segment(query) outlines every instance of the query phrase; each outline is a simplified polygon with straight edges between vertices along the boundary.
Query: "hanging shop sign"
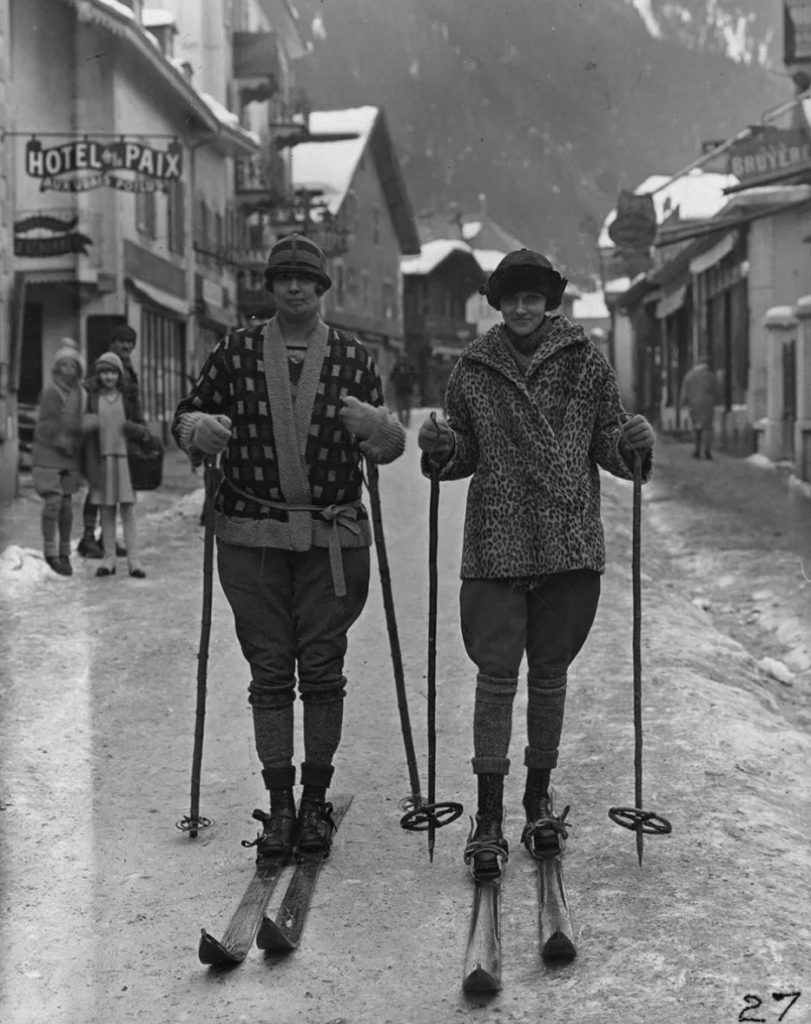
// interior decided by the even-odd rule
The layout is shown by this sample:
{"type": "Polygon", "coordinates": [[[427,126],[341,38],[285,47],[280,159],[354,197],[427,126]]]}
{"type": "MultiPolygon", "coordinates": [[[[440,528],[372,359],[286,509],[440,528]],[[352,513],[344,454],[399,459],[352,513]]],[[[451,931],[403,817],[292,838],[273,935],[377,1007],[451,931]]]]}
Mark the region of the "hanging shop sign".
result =
{"type": "Polygon", "coordinates": [[[811,4],[806,0],[784,0],[783,8],[784,16],[784,64],[789,65],[798,63],[811,62],[811,4]]]}
{"type": "Polygon", "coordinates": [[[619,195],[616,210],[616,216],[608,228],[608,234],[612,241],[621,249],[641,251],[649,249],[655,238],[657,227],[656,214],[652,193],[637,194],[622,190],[619,195]]]}
{"type": "Polygon", "coordinates": [[[36,136],[32,136],[25,148],[25,170],[29,177],[40,179],[39,191],[82,192],[102,187],[109,187],[128,192],[149,192],[166,191],[170,182],[178,180],[182,177],[182,145],[177,142],[170,143],[166,149],[158,149],[133,140],[121,139],[111,142],[86,137],[51,146],[44,145],[36,136]]]}
{"type": "Polygon", "coordinates": [[[78,223],[78,217],[62,218],[58,216],[39,213],[35,213],[14,222],[14,255],[20,257],[46,258],[70,254],[87,255],[87,246],[93,245],[92,239],[75,229],[78,223]]]}
{"type": "Polygon", "coordinates": [[[752,136],[735,142],[730,149],[729,162],[729,171],[747,185],[758,183],[761,179],[772,181],[777,177],[789,177],[796,173],[811,169],[811,138],[799,129],[761,128],[752,136]]]}

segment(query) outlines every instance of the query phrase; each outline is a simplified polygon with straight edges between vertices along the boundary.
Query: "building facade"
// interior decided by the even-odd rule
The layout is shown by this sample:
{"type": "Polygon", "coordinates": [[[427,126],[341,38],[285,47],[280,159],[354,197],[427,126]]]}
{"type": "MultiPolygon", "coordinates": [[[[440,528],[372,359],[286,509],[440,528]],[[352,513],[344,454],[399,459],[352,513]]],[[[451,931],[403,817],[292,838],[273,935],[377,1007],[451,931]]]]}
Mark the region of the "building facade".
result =
{"type": "Polygon", "coordinates": [[[9,9],[7,108],[2,159],[4,176],[12,183],[2,208],[13,229],[13,262],[4,354],[8,365],[7,423],[12,425],[4,445],[2,493],[9,495],[20,458],[20,437],[63,336],[74,338],[90,364],[107,347],[111,324],[125,320],[139,333],[133,360],[141,380],[146,418],[165,439],[174,408],[187,387],[201,333],[220,333],[236,323],[236,258],[241,234],[234,206],[234,160],[257,152],[259,141],[214,97],[195,88],[190,70],[174,59],[171,48],[175,25],[164,20],[152,29],[140,5],[110,5],[97,0],[12,0],[9,9]]]}

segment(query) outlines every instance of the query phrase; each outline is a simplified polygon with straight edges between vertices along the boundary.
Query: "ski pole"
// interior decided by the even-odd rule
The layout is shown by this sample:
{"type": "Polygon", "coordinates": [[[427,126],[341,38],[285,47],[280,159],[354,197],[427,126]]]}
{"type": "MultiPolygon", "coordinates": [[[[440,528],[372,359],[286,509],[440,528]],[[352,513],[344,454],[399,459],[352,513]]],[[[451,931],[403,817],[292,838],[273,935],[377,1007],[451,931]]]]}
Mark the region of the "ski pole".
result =
{"type": "Polygon", "coordinates": [[[211,623],[214,532],[214,501],[217,472],[215,461],[207,459],[205,463],[204,478],[205,501],[204,508],[203,589],[201,629],[198,651],[197,690],[191,782],[190,814],[176,824],[179,829],[188,833],[190,838],[196,838],[199,829],[209,827],[212,821],[199,815],[199,802],[206,702],[207,672],[211,623]]]}
{"type": "Polygon", "coordinates": [[[643,743],[641,678],[641,488],[642,462],[639,453],[634,451],[633,486],[632,563],[633,625],[632,631],[634,714],[634,730],[635,808],[612,807],[608,813],[614,822],[635,831],[638,861],[641,868],[643,856],[644,834],[669,834],[672,830],[671,824],[658,814],[642,810],[643,794],[643,778],[642,759],[643,743]]]}
{"type": "MultiPolygon", "coordinates": [[[[436,652],[437,596],[438,591],[437,570],[439,489],[440,467],[429,457],[430,476],[429,521],[429,599],[427,688],[428,734],[428,802],[406,814],[401,821],[402,828],[418,831],[428,830],[429,861],[433,861],[436,829],[457,819],[464,812],[461,803],[447,801],[436,803],[436,652]]],[[[435,421],[435,412],[430,415],[435,421]]]]}
{"type": "MultiPolygon", "coordinates": [[[[439,468],[432,464],[430,478],[429,524],[429,618],[428,641],[428,670],[427,674],[428,692],[427,710],[428,714],[428,801],[431,806],[435,801],[436,759],[436,736],[435,717],[436,695],[436,634],[438,583],[437,578],[438,520],[439,492],[439,468]]],[[[435,833],[435,822],[431,818],[428,829],[428,842],[429,860],[433,861],[435,833]]]]}
{"type": "Polygon", "coordinates": [[[394,605],[390,572],[383,529],[377,465],[367,458],[367,482],[370,498],[372,526],[377,555],[382,594],[391,654],[401,729],[403,737],[411,790],[411,795],[405,803],[410,810],[424,805],[421,792],[408,706],[400,644],[394,605]]]}

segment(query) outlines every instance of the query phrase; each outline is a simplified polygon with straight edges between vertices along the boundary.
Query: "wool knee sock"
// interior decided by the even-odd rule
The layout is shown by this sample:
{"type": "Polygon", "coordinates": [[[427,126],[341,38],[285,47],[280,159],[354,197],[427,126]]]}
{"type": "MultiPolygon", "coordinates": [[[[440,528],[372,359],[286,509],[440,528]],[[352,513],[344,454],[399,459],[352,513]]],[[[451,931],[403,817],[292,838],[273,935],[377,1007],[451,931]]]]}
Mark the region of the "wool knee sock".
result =
{"type": "Polygon", "coordinates": [[[508,754],[511,735],[512,713],[517,684],[517,677],[497,678],[478,673],[477,677],[473,729],[474,756],[471,762],[475,773],[494,773],[506,775],[510,769],[508,754]]]}
{"type": "Polygon", "coordinates": [[[567,675],[553,678],[528,677],[527,732],[528,744],[525,750],[525,765],[533,775],[528,774],[524,805],[528,817],[536,812],[538,798],[548,792],[550,773],[557,764],[559,743],[562,732],[567,683],[567,675]]]}
{"type": "Polygon", "coordinates": [[[265,770],[288,770],[294,772],[292,764],[294,745],[294,711],[292,702],[279,707],[268,707],[253,705],[252,711],[255,741],[257,755],[265,770]]]}
{"type": "Polygon", "coordinates": [[[307,800],[323,801],[333,773],[333,760],[342,738],[343,709],[346,679],[341,678],[319,683],[300,682],[303,716],[304,760],[301,766],[302,799],[307,800]]]}

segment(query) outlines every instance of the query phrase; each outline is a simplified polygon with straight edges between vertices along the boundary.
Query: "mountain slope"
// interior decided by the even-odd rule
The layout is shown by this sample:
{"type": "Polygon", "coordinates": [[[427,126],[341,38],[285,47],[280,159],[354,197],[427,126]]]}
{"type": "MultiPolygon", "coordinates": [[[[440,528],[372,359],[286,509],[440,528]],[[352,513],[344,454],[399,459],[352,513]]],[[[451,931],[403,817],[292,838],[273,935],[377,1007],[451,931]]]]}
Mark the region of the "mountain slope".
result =
{"type": "MultiPolygon", "coordinates": [[[[632,188],[650,174],[675,172],[699,156],[701,141],[727,137],[793,93],[789,81],[759,65],[730,61],[713,35],[710,50],[703,49],[695,17],[691,40],[653,37],[650,24],[629,0],[507,0],[485,4],[442,0],[296,0],[304,27],[319,17],[324,31],[314,34],[314,53],[297,66],[297,76],[316,109],[375,103],[386,111],[415,211],[439,211],[456,202],[466,214],[477,212],[480,193],[486,193],[489,214],[514,234],[563,263],[574,280],[595,271],[595,229],[615,203],[619,188],[632,188]]],[[[673,12],[677,5],[649,0],[650,13],[673,34],[660,9],[673,12]]],[[[673,19],[684,35],[686,23],[677,11],[673,19]]],[[[700,14],[700,0],[691,6],[700,14]]]]}

